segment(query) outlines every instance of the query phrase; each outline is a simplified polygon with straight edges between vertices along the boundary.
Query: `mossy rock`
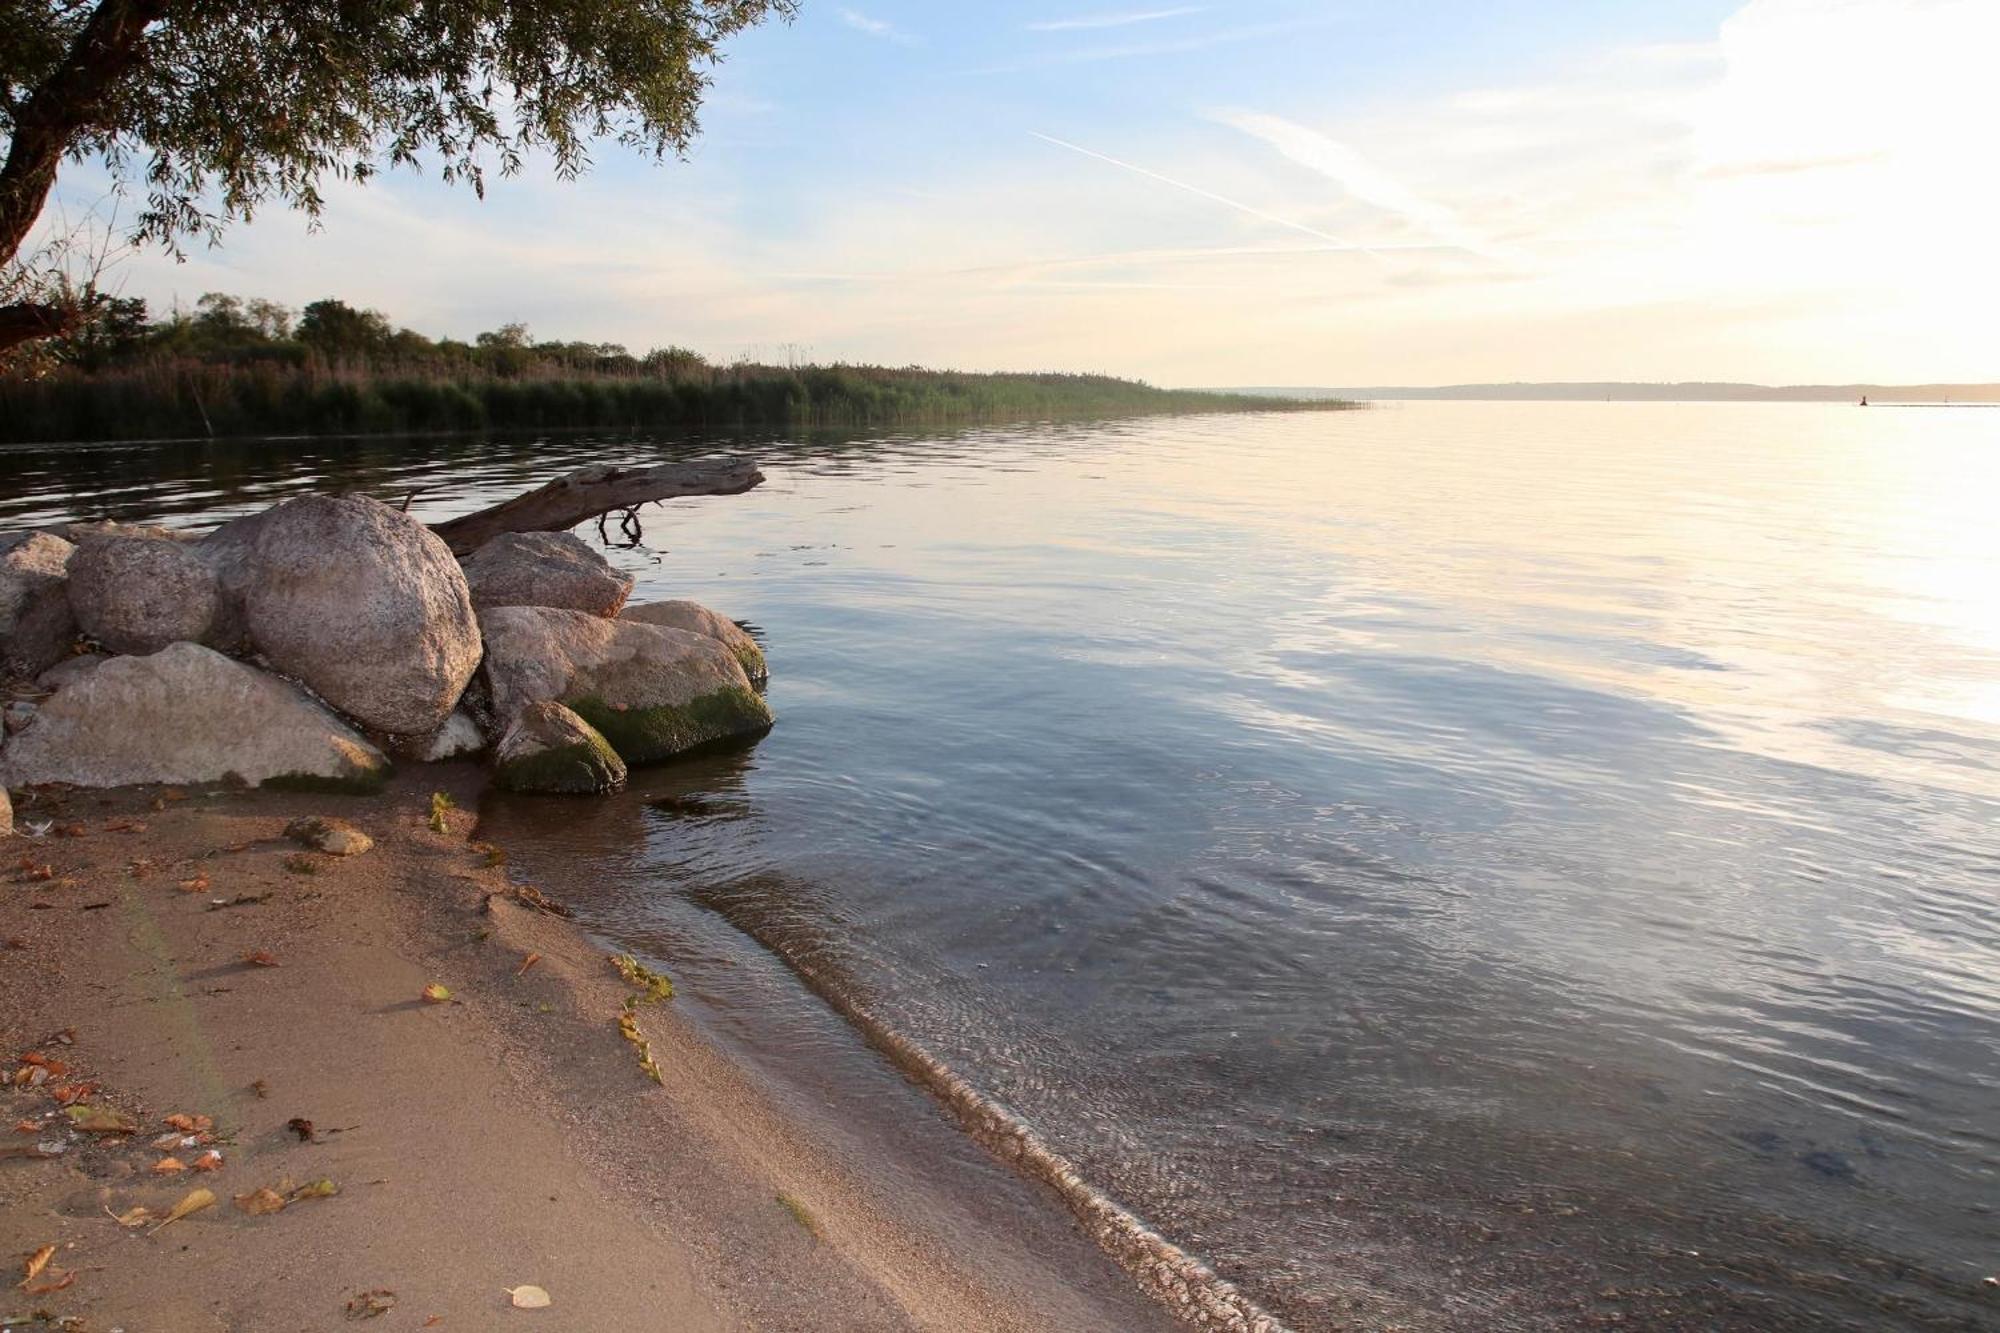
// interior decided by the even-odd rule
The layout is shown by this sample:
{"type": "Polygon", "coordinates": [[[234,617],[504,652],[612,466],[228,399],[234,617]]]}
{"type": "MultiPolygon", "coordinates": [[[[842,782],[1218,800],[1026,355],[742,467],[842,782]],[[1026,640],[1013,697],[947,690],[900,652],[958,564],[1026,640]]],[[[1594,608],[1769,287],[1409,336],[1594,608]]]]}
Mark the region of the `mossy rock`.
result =
{"type": "Polygon", "coordinates": [[[594,696],[566,701],[571,709],[600,733],[629,765],[658,763],[710,743],[726,739],[760,734],[773,726],[773,715],[763,698],[747,686],[728,686],[696,697],[681,705],[617,708],[594,696]]]}
{"type": "Polygon", "coordinates": [[[622,785],[627,775],[626,766],[607,739],[571,710],[550,700],[526,708],[502,739],[495,752],[495,782],[505,790],[531,794],[597,794],[622,785]]]}
{"type": "Polygon", "coordinates": [[[358,767],[343,775],[325,775],[306,773],[280,774],[267,779],[260,785],[271,790],[311,794],[374,796],[384,790],[392,771],[391,766],[385,763],[372,768],[358,767]]]}

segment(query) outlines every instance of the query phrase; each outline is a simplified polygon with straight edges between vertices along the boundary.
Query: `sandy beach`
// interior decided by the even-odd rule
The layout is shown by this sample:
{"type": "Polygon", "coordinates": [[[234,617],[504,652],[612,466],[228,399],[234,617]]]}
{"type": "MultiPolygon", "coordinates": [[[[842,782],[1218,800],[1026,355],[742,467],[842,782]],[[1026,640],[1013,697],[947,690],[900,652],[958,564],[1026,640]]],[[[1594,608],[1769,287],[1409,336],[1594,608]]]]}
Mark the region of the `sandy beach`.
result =
{"type": "Polygon", "coordinates": [[[434,789],[470,808],[484,777],[468,765],[409,770],[377,797],[160,789],[34,794],[16,801],[19,826],[46,831],[0,842],[0,1046],[6,1058],[0,1169],[0,1245],[21,1274],[51,1245],[33,1278],[0,1297],[0,1316],[80,1330],[309,1330],[360,1320],[380,1329],[533,1327],[570,1330],[1167,1328],[1172,1326],[1048,1195],[969,1150],[946,1171],[921,1170],[787,1113],[668,1001],[649,1000],[580,929],[514,885],[462,807],[430,826],[434,789]],[[346,858],[306,851],[282,835],[288,820],[308,813],[346,818],[376,840],[372,850],[346,858]],[[206,1189],[215,1203],[161,1226],[193,1191],[206,1189]],[[546,1308],[515,1308],[521,1287],[545,1291],[546,1308]]]}

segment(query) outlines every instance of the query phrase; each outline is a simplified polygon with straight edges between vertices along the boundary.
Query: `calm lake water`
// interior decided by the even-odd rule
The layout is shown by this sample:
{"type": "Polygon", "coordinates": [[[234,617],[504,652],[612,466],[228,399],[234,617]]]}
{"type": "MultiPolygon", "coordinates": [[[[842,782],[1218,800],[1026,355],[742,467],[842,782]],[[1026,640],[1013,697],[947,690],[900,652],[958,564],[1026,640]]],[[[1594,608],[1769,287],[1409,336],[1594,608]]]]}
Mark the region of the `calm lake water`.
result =
{"type": "Polygon", "coordinates": [[[2000,975],[2000,412],[1766,405],[1418,404],[1339,414],[1225,416],[781,441],[309,442],[0,453],[0,521],[107,514],[203,523],[314,485],[367,491],[441,517],[584,461],[739,447],[762,459],[771,482],[751,496],[675,503],[647,519],[647,547],[614,554],[642,583],[635,600],[691,595],[755,626],[771,655],[777,728],[755,748],[641,774],[631,794],[592,804],[494,800],[486,813],[526,873],[572,900],[594,927],[664,958],[705,1023],[812,1104],[840,1103],[838,1060],[859,1058],[795,975],[907,1036],[1031,1124],[1105,1192],[1214,1264],[1295,1328],[1973,1329],[1999,1327],[2000,975]]]}

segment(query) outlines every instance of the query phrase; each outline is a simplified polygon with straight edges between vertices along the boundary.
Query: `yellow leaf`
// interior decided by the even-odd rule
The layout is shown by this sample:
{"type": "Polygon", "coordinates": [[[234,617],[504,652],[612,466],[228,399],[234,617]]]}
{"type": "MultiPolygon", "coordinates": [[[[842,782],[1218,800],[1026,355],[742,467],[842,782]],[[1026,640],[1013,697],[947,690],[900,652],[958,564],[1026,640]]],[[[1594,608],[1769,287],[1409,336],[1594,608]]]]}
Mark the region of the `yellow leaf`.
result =
{"type": "Polygon", "coordinates": [[[100,1134],[119,1134],[136,1132],[137,1125],[130,1117],[109,1107],[98,1105],[73,1105],[65,1109],[73,1128],[81,1132],[100,1134]]]}
{"type": "Polygon", "coordinates": [[[132,1208],[121,1214],[113,1214],[113,1220],[120,1226],[129,1229],[139,1227],[152,1218],[151,1210],[141,1204],[132,1208]]]}
{"type": "Polygon", "coordinates": [[[197,1188],[182,1198],[162,1221],[148,1234],[155,1234],[160,1230],[173,1223],[214,1205],[217,1197],[207,1188],[197,1188]]]}
{"type": "Polygon", "coordinates": [[[323,1178],[303,1185],[291,1191],[289,1200],[296,1201],[305,1199],[334,1197],[340,1193],[339,1187],[331,1179],[323,1178]]]}
{"type": "Polygon", "coordinates": [[[534,1285],[523,1285],[507,1290],[513,1307],[523,1309],[538,1309],[550,1307],[553,1298],[542,1288],[534,1285]]]}
{"type": "Polygon", "coordinates": [[[161,1159],[152,1166],[152,1171],[156,1174],[176,1174],[187,1170],[186,1165],[176,1157],[169,1156],[161,1159]]]}
{"type": "Polygon", "coordinates": [[[24,1265],[24,1276],[20,1285],[24,1286],[38,1276],[45,1269],[57,1250],[57,1246],[52,1243],[45,1245],[26,1258],[24,1265]]]}
{"type": "Polygon", "coordinates": [[[435,1003],[444,1003],[450,1001],[452,997],[451,991],[441,983],[433,982],[425,986],[421,993],[422,997],[426,1002],[435,1003]]]}
{"type": "Polygon", "coordinates": [[[233,1200],[237,1208],[249,1215],[258,1216],[279,1212],[287,1205],[287,1199],[269,1187],[262,1187],[250,1193],[235,1196],[233,1200]]]}

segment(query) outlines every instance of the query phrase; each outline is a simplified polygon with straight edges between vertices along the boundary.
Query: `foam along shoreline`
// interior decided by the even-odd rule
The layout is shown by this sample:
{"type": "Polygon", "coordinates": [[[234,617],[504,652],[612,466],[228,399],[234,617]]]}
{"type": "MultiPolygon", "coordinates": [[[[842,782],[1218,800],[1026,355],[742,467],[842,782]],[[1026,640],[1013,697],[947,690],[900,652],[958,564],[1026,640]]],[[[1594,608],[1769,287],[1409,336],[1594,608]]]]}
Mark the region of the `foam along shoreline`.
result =
{"type": "Polygon", "coordinates": [[[510,1316],[508,1290],[530,1283],[550,1293],[549,1327],[688,1330],[844,1328],[1041,1330],[1050,1326],[1161,1330],[1175,1326],[1048,1197],[994,1164],[916,1165],[793,1116],[670,1001],[651,1003],[574,924],[544,910],[472,841],[475,817],[430,795],[472,805],[484,781],[470,764],[400,774],[377,796],[145,789],[19,793],[19,825],[44,834],[6,838],[8,891],[0,900],[0,1032],[8,1151],[0,1164],[0,1245],[27,1255],[54,1244],[49,1270],[74,1279],[6,1304],[101,1323],[211,1330],[338,1323],[351,1302],[372,1298],[446,1327],[486,1327],[510,1316]],[[311,852],[283,835],[301,815],[337,815],[373,837],[374,849],[347,858],[311,852]],[[152,1146],[170,1114],[210,1117],[212,1143],[173,1153],[152,1146]],[[198,1187],[217,1200],[156,1236],[114,1220],[143,1207],[157,1220],[198,1187]],[[231,1200],[322,1179],[339,1191],[259,1215],[231,1200]],[[58,1098],[88,1087],[76,1105],[101,1109],[132,1132],[85,1133],[58,1098]],[[160,1158],[213,1150],[214,1171],[160,1171],[160,1158]],[[311,1121],[310,1142],[287,1125],[311,1121]]]}

